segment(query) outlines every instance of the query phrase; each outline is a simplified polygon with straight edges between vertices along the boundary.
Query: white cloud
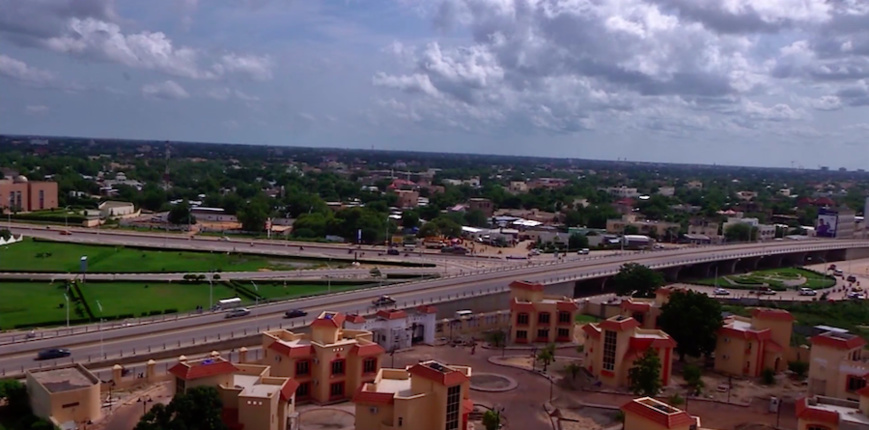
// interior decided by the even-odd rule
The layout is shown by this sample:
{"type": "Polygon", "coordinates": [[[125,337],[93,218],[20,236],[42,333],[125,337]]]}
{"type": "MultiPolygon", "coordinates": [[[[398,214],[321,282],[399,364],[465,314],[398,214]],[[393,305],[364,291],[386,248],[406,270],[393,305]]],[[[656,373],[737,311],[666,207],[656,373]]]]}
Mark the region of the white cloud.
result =
{"type": "Polygon", "coordinates": [[[206,96],[216,100],[224,101],[234,97],[240,100],[250,102],[258,101],[261,99],[255,96],[249,95],[240,90],[227,88],[228,87],[222,87],[218,88],[214,88],[206,92],[206,96]]]}
{"type": "Polygon", "coordinates": [[[25,83],[42,86],[55,82],[55,76],[50,72],[29,66],[22,61],[0,54],[0,74],[25,83]]]}
{"type": "Polygon", "coordinates": [[[147,84],[141,87],[141,92],[146,98],[168,100],[177,100],[189,98],[189,95],[183,87],[177,83],[171,80],[169,80],[159,83],[147,84]]]}
{"type": "Polygon", "coordinates": [[[25,109],[25,113],[32,115],[41,115],[46,114],[50,110],[48,106],[42,105],[28,105],[25,109]]]}
{"type": "Polygon", "coordinates": [[[246,75],[255,80],[262,81],[270,80],[273,76],[272,72],[273,62],[270,57],[266,56],[246,55],[240,55],[232,53],[223,55],[218,63],[214,67],[218,74],[229,73],[234,73],[246,75]]]}

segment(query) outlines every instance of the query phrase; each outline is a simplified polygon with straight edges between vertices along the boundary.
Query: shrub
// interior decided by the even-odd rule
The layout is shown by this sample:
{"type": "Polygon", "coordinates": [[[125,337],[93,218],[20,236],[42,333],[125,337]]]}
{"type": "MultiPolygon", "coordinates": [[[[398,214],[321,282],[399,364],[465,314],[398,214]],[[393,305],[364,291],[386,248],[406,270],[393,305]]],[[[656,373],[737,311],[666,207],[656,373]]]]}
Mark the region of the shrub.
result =
{"type": "Polygon", "coordinates": [[[788,369],[796,375],[801,378],[805,377],[807,375],[809,368],[809,363],[804,361],[792,361],[788,363],[788,369]]]}
{"type": "Polygon", "coordinates": [[[775,371],[770,368],[764,368],[761,374],[761,382],[765,385],[775,385],[775,371]]]}
{"type": "Polygon", "coordinates": [[[674,393],[674,394],[668,397],[667,401],[670,405],[678,407],[679,406],[683,404],[684,404],[684,400],[678,393],[674,393]]]}
{"type": "Polygon", "coordinates": [[[171,314],[179,312],[176,310],[178,309],[165,309],[163,312],[163,314],[171,314]]]}
{"type": "Polygon", "coordinates": [[[699,393],[704,386],[704,382],[702,380],[702,370],[698,366],[692,365],[686,365],[683,370],[683,376],[687,384],[695,393],[699,393]]]}

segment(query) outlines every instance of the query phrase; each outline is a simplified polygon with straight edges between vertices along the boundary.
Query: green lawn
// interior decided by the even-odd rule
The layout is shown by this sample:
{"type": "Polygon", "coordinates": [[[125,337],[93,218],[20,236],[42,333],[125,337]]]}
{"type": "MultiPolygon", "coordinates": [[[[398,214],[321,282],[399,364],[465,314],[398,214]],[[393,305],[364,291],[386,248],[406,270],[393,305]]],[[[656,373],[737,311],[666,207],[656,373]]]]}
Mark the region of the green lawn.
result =
{"type": "MultiPolygon", "coordinates": [[[[48,283],[10,282],[0,282],[0,329],[9,329],[16,325],[37,322],[60,321],[66,319],[66,309],[59,307],[62,303],[65,307],[64,290],[64,283],[60,282],[52,285],[48,283]]],[[[78,318],[71,311],[70,318],[78,318]]]]}
{"type": "MultiPolygon", "coordinates": [[[[308,284],[298,284],[275,282],[256,282],[257,290],[250,281],[238,281],[239,284],[243,285],[253,292],[267,299],[279,299],[300,297],[325,294],[330,290],[326,283],[308,284]]],[[[331,286],[331,292],[333,293],[363,288],[372,284],[336,284],[331,286]]]]}
{"type": "MultiPolygon", "coordinates": [[[[198,304],[207,309],[209,305],[209,286],[207,282],[195,284],[169,283],[144,283],[122,282],[114,283],[90,282],[80,285],[81,290],[95,316],[99,318],[99,309],[97,305],[97,300],[102,304],[104,315],[116,315],[131,314],[138,318],[143,312],[158,311],[173,309],[182,312],[194,310],[198,304]]],[[[213,304],[222,299],[237,297],[235,291],[221,283],[215,283],[213,289],[213,304]]]]}
{"type": "Polygon", "coordinates": [[[594,316],[583,314],[577,314],[575,318],[575,322],[579,324],[595,323],[600,321],[600,318],[594,316]]]}
{"type": "Polygon", "coordinates": [[[301,263],[288,259],[238,254],[157,250],[146,250],[122,247],[72,244],[68,243],[35,241],[28,239],[23,242],[0,247],[0,271],[65,272],[78,272],[80,257],[88,256],[88,273],[168,272],[205,272],[213,270],[228,271],[256,271],[262,269],[289,270],[301,263]]]}
{"type": "Polygon", "coordinates": [[[835,280],[831,277],[819,274],[812,271],[800,268],[780,268],[776,269],[760,270],[744,274],[723,276],[719,276],[716,283],[715,278],[690,281],[696,284],[735,289],[755,289],[765,284],[775,290],[781,290],[797,288],[806,288],[819,289],[828,288],[835,285],[835,280]],[[802,277],[805,281],[799,285],[789,286],[789,281],[794,281],[802,277]]]}

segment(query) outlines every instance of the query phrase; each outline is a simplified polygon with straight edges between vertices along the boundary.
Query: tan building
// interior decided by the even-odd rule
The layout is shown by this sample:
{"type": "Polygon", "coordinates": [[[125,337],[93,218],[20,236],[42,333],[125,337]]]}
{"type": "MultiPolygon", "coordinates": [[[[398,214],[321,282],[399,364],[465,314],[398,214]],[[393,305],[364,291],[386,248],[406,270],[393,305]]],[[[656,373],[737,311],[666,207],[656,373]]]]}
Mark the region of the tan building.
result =
{"type": "Polygon", "coordinates": [[[20,211],[29,212],[33,211],[53,209],[58,207],[58,186],[56,182],[30,181],[25,177],[20,175],[13,178],[0,179],[0,208],[11,208],[20,211]]]}
{"type": "Polygon", "coordinates": [[[661,312],[662,306],[668,302],[671,294],[676,291],[685,291],[683,288],[663,287],[656,290],[655,299],[634,298],[630,297],[621,301],[620,306],[620,314],[625,317],[630,317],[637,321],[643,329],[653,329],[658,328],[657,319],[661,312]]]}
{"type": "Polygon", "coordinates": [[[26,370],[26,385],[29,399],[34,415],[49,421],[58,427],[67,428],[75,428],[79,425],[98,420],[101,416],[101,381],[81,364],[73,364],[52,368],[26,370]]]}
{"type": "Polygon", "coordinates": [[[584,362],[587,370],[604,384],[609,386],[624,387],[629,385],[628,373],[635,360],[642,357],[649,348],[655,349],[659,356],[662,365],[661,378],[664,386],[668,385],[672,370],[673,350],[677,343],[666,333],[660,330],[648,329],[642,329],[637,321],[632,318],[619,315],[597,323],[586,324],[582,328],[586,336],[584,346],[584,362]]]}
{"type": "Polygon", "coordinates": [[[217,389],[223,406],[222,419],[231,430],[298,430],[298,416],[295,410],[295,393],[299,384],[290,378],[271,376],[271,367],[264,365],[234,364],[216,355],[216,357],[190,361],[184,359],[168,370],[174,376],[175,394],[182,393],[191,388],[202,386],[209,386],[217,389]]]}
{"type": "Polygon", "coordinates": [[[822,396],[805,397],[798,400],[796,404],[797,430],[869,430],[869,389],[864,388],[857,391],[859,401],[840,399],[822,396]]]}
{"type": "Polygon", "coordinates": [[[300,334],[285,330],[275,330],[263,333],[262,344],[264,355],[263,363],[272,366],[272,371],[275,375],[295,378],[299,385],[296,395],[298,401],[312,401],[319,404],[333,403],[348,400],[356,389],[364,383],[373,381],[381,365],[384,349],[373,341],[371,331],[343,329],[345,317],[342,313],[326,311],[310,324],[311,334],[300,334]]]}
{"type": "Polygon", "coordinates": [[[793,316],[788,312],[783,310],[758,308],[752,310],[752,317],[731,316],[726,319],[718,332],[715,354],[715,370],[729,375],[755,377],[760,376],[763,369],[770,368],[777,372],[787,369],[787,354],[793,329],[793,316]]]}
{"type": "Polygon", "coordinates": [[[678,235],[681,226],[677,223],[647,220],[642,217],[634,214],[623,215],[621,219],[608,219],[606,225],[606,232],[614,234],[622,234],[627,226],[635,227],[641,235],[647,235],[658,238],[663,238],[667,237],[669,229],[671,235],[678,235]]]}
{"type": "Polygon", "coordinates": [[[398,198],[396,202],[396,206],[400,208],[414,208],[418,206],[419,202],[419,192],[414,190],[398,189],[394,191],[398,198]]]}
{"type": "Polygon", "coordinates": [[[529,189],[528,185],[523,181],[511,181],[509,184],[509,191],[513,193],[527,193],[529,189]]]}
{"type": "Polygon", "coordinates": [[[473,411],[473,403],[470,399],[470,384],[471,368],[466,366],[445,365],[434,361],[426,361],[411,366],[406,369],[381,369],[373,382],[364,384],[356,393],[353,400],[356,405],[355,422],[356,430],[383,430],[402,429],[425,430],[468,430],[474,428],[468,421],[469,414],[473,411]]]}
{"type": "Polygon", "coordinates": [[[544,284],[522,281],[515,281],[510,284],[510,295],[511,325],[510,338],[514,343],[549,342],[570,342],[574,340],[575,318],[578,307],[572,299],[565,297],[544,296],[544,284]]]}
{"type": "Polygon", "coordinates": [[[869,373],[869,356],[863,352],[866,342],[862,337],[842,331],[830,331],[810,338],[811,347],[809,363],[809,394],[852,400],[858,400],[857,391],[866,386],[865,376],[869,373]]]}
{"type": "Polygon", "coordinates": [[[636,398],[620,407],[624,417],[623,430],[701,430],[699,418],[690,415],[686,412],[650,397],[636,398]]]}
{"type": "Polygon", "coordinates": [[[483,213],[488,217],[492,216],[494,212],[494,205],[492,201],[488,199],[484,198],[472,198],[468,200],[468,207],[470,211],[479,210],[483,213]]]}
{"type": "Polygon", "coordinates": [[[720,230],[721,226],[720,223],[700,218],[690,219],[688,226],[688,235],[701,235],[709,237],[711,239],[717,239],[720,235],[720,230]]]}

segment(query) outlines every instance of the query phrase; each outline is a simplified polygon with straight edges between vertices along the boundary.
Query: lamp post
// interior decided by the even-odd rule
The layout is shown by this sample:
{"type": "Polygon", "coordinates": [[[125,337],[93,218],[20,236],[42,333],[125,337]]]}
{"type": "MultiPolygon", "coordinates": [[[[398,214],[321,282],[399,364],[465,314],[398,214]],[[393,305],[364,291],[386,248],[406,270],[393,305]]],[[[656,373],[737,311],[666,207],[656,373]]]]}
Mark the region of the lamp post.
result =
{"type": "Polygon", "coordinates": [[[99,330],[100,334],[100,356],[104,358],[104,346],[103,341],[104,339],[102,327],[103,321],[103,308],[100,301],[98,300],[97,299],[96,303],[100,312],[99,330]]]}
{"type": "Polygon", "coordinates": [[[150,397],[146,398],[140,398],[142,397],[138,398],[137,403],[142,403],[143,409],[143,413],[141,414],[145,415],[146,413],[147,404],[153,402],[153,401],[150,397]]]}
{"type": "Polygon", "coordinates": [[[214,274],[212,270],[209,274],[209,309],[213,311],[213,282],[214,274]]]}
{"type": "Polygon", "coordinates": [[[68,216],[70,208],[70,206],[66,206],[65,209],[64,213],[65,219],[65,228],[69,229],[68,228],[68,216]]]}
{"type": "Polygon", "coordinates": [[[69,290],[69,284],[67,284],[67,290],[64,294],[64,297],[66,301],[66,325],[68,329],[70,326],[70,306],[69,293],[68,288],[69,290]]]}

